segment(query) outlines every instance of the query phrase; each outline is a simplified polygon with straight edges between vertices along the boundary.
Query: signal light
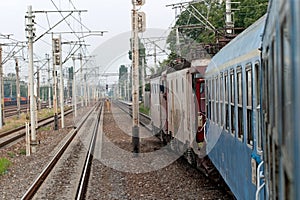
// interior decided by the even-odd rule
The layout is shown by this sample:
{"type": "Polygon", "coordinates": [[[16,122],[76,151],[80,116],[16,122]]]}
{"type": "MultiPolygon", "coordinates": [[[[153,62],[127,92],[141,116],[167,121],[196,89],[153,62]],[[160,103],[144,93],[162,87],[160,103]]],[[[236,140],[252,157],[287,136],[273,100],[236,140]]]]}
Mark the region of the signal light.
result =
{"type": "Polygon", "coordinates": [[[137,13],[138,17],[137,15],[138,19],[138,32],[145,32],[146,28],[146,16],[144,12],[139,12],[137,13]]]}
{"type": "Polygon", "coordinates": [[[54,54],[54,61],[55,65],[60,65],[61,61],[60,57],[61,59],[60,55],[56,54],[55,56],[54,54]]]}
{"type": "Polygon", "coordinates": [[[59,53],[60,51],[61,46],[60,41],[60,39],[58,38],[53,38],[53,49],[54,53],[59,53]]]}
{"type": "Polygon", "coordinates": [[[141,6],[145,4],[145,0],[132,0],[132,4],[134,5],[141,6]]]}

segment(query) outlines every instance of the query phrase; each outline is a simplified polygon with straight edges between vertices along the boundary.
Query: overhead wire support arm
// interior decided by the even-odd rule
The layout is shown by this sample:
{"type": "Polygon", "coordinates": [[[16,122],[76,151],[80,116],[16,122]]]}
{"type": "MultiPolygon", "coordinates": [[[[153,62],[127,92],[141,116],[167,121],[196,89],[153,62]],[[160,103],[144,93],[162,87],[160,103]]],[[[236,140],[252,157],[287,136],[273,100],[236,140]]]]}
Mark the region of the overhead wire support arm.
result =
{"type": "Polygon", "coordinates": [[[33,41],[36,42],[37,41],[45,35],[47,34],[58,25],[68,17],[72,15],[73,13],[72,12],[70,13],[58,22],[48,30],[44,33],[42,34],[33,41]]]}
{"type": "Polygon", "coordinates": [[[65,10],[63,11],[32,11],[32,13],[65,13],[70,12],[74,13],[75,12],[87,12],[87,10],[65,10]]]}
{"type": "Polygon", "coordinates": [[[69,13],[69,14],[65,16],[64,15],[62,19],[53,26],[48,29],[50,30],[48,30],[44,33],[42,34],[33,41],[35,42],[37,41],[45,35],[47,34],[62,22],[66,20],[70,15],[71,17],[73,13],[80,12],[87,12],[87,10],[71,10],[69,11],[33,11],[33,13],[69,13]]]}

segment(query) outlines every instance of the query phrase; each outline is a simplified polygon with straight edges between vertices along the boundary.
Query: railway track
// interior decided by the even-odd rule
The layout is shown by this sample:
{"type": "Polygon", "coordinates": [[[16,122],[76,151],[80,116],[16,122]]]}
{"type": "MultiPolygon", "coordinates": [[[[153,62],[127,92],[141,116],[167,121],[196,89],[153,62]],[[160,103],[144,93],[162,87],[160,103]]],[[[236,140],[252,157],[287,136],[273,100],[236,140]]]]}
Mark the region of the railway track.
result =
{"type": "Polygon", "coordinates": [[[137,157],[133,156],[132,151],[131,125],[132,120],[126,111],[113,103],[109,109],[105,106],[105,111],[103,123],[102,145],[96,148],[100,153],[94,155],[95,160],[92,166],[92,173],[87,194],[87,199],[230,199],[232,198],[205,176],[187,163],[182,157],[179,158],[176,154],[164,146],[162,144],[157,137],[153,136],[152,133],[142,126],[140,129],[140,155],[137,157]]]}
{"type": "MultiPolygon", "coordinates": [[[[139,117],[140,121],[139,119],[140,124],[146,128],[147,130],[152,131],[151,122],[151,117],[143,113],[139,112],[139,117]]],[[[121,109],[125,112],[129,114],[130,114],[131,118],[132,116],[132,104],[128,102],[118,101],[113,101],[114,105],[115,104],[121,109]]]]}
{"type": "MultiPolygon", "coordinates": [[[[5,106],[4,109],[4,115],[5,117],[9,117],[14,116],[18,114],[17,106],[5,106]]],[[[27,112],[28,108],[29,109],[27,104],[22,104],[24,105],[21,105],[20,109],[20,113],[24,113],[27,112]]],[[[47,107],[48,105],[47,103],[43,103],[41,106],[42,109],[47,107]]]]}
{"type": "Polygon", "coordinates": [[[25,193],[21,199],[39,199],[43,198],[52,199],[84,199],[87,183],[89,176],[89,172],[93,156],[92,155],[94,148],[96,137],[98,132],[100,116],[102,111],[102,104],[99,103],[84,116],[78,126],[70,132],[63,142],[61,146],[57,151],[50,162],[47,165],[42,172],[25,193]]]}
{"type": "MultiPolygon", "coordinates": [[[[0,148],[2,148],[12,143],[13,143],[19,139],[25,137],[26,132],[25,128],[25,124],[24,126],[19,127],[0,134],[0,148]]],[[[51,117],[45,118],[38,121],[38,128],[44,126],[45,126],[53,122],[54,120],[52,115],[51,117]]],[[[65,116],[71,114],[72,112],[72,110],[69,110],[65,112],[65,116]]],[[[59,117],[60,119],[60,114],[59,117]]]]}

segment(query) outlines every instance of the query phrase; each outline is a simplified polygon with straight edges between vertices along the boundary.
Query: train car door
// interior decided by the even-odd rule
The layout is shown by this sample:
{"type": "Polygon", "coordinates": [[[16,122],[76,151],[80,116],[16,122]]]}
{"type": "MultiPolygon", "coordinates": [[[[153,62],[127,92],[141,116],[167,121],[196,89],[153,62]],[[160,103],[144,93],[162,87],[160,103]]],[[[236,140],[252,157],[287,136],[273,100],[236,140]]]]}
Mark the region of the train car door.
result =
{"type": "Polygon", "coordinates": [[[196,140],[198,144],[202,145],[204,141],[204,128],[206,120],[206,114],[205,109],[206,105],[205,100],[205,80],[202,78],[196,78],[195,81],[195,85],[196,101],[197,101],[196,105],[198,105],[197,108],[197,119],[198,117],[197,124],[197,129],[196,140]]]}

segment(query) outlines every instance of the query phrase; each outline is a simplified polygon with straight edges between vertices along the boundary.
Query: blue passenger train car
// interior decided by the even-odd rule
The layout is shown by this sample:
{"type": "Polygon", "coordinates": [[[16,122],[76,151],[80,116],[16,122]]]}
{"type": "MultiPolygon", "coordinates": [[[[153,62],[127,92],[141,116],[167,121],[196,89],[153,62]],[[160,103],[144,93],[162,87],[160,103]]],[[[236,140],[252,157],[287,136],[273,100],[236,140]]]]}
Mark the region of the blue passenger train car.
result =
{"type": "MultiPolygon", "coordinates": [[[[256,176],[262,171],[262,146],[260,126],[260,90],[259,85],[261,60],[260,57],[261,53],[260,49],[266,17],[265,15],[239,35],[214,56],[207,68],[205,77],[207,88],[206,100],[207,106],[207,124],[206,131],[207,147],[206,149],[209,157],[224,179],[237,199],[256,199],[256,193],[260,192],[258,188],[263,182],[256,176]]],[[[261,192],[260,199],[264,198],[263,192],[261,192]]]]}
{"type": "Polygon", "coordinates": [[[263,37],[262,54],[263,65],[262,66],[262,94],[263,92],[262,100],[263,138],[265,171],[266,189],[266,199],[292,199],[296,200],[300,199],[300,144],[300,125],[299,121],[300,117],[300,1],[292,0],[271,0],[269,3],[268,14],[266,25],[263,37]]]}

